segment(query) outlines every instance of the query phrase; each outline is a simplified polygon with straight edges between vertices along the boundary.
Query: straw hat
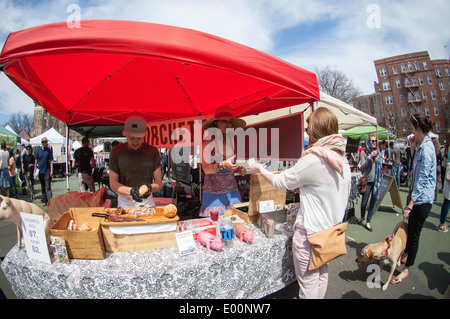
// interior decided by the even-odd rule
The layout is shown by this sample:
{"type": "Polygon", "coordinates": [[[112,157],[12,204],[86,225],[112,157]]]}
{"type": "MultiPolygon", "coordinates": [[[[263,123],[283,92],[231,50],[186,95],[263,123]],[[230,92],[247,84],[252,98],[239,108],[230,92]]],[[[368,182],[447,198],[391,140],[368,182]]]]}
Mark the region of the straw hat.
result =
{"type": "Polygon", "coordinates": [[[202,124],[203,129],[207,129],[213,126],[215,121],[217,120],[224,119],[232,119],[233,121],[232,128],[242,128],[246,126],[246,121],[238,118],[233,117],[231,108],[228,106],[225,106],[218,108],[215,113],[214,119],[204,121],[202,124]]]}

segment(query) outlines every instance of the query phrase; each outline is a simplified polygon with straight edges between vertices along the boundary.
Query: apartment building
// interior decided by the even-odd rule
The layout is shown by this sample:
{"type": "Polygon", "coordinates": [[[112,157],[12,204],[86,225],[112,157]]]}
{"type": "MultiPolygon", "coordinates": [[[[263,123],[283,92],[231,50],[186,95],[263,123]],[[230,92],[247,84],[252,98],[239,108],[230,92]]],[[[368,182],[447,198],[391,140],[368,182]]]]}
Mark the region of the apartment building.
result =
{"type": "Polygon", "coordinates": [[[429,116],[434,124],[433,132],[440,135],[441,140],[445,139],[445,133],[450,127],[450,65],[449,60],[431,60],[427,50],[373,61],[377,72],[378,82],[374,82],[375,94],[359,97],[354,103],[355,107],[376,117],[380,125],[390,129],[401,138],[408,136],[411,132],[409,117],[413,112],[429,116]],[[366,100],[373,103],[373,112],[366,112],[365,107],[366,100]],[[376,105],[379,97],[381,105],[376,105]]]}

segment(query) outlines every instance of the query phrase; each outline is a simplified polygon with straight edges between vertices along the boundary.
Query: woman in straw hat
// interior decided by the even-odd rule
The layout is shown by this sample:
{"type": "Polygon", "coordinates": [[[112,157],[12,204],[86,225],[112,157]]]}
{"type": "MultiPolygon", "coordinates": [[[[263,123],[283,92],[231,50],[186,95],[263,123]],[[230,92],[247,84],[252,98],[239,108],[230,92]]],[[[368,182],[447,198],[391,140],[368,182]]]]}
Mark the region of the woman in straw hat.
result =
{"type": "Polygon", "coordinates": [[[202,126],[205,131],[205,138],[203,143],[202,162],[202,166],[205,176],[203,186],[202,203],[200,215],[205,217],[210,216],[210,211],[217,210],[222,213],[226,206],[241,202],[241,198],[234,175],[235,171],[245,176],[246,170],[244,167],[233,164],[235,157],[233,139],[228,136],[229,129],[243,128],[246,124],[244,120],[233,117],[232,112],[230,107],[226,106],[216,110],[214,119],[208,120],[203,122],[202,126]]]}

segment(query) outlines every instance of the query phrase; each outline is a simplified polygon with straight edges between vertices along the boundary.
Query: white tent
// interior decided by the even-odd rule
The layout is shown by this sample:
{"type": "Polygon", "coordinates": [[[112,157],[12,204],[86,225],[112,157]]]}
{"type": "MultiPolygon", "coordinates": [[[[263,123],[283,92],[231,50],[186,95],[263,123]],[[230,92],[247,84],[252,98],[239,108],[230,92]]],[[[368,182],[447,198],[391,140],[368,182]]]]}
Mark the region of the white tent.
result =
{"type": "Polygon", "coordinates": [[[94,153],[100,153],[98,152],[103,151],[103,144],[99,145],[97,145],[93,150],[94,153]]]}
{"type": "Polygon", "coordinates": [[[41,144],[41,139],[44,137],[48,138],[49,144],[65,144],[67,139],[63,136],[52,127],[50,129],[43,133],[38,136],[34,137],[30,139],[30,143],[34,146],[42,145],[41,144]]]}
{"type": "Polygon", "coordinates": [[[72,148],[75,150],[79,148],[83,146],[82,145],[80,142],[76,141],[74,143],[73,141],[72,148]]]}
{"type": "MultiPolygon", "coordinates": [[[[38,136],[34,137],[30,139],[30,143],[33,147],[36,146],[40,146],[42,138],[45,137],[48,139],[48,146],[53,148],[53,154],[55,162],[66,162],[66,138],[63,136],[52,127],[47,131],[38,136]]],[[[72,143],[69,139],[69,148],[72,143]]]]}
{"type": "MultiPolygon", "coordinates": [[[[337,116],[340,130],[346,130],[358,126],[367,126],[377,125],[377,119],[361,111],[356,109],[350,105],[339,100],[325,93],[320,92],[320,96],[321,100],[314,105],[314,109],[321,107],[329,109],[337,116]]],[[[304,112],[304,118],[305,122],[311,111],[309,104],[302,104],[294,106],[246,117],[242,118],[249,124],[251,124],[264,121],[299,112],[304,112]]]]}

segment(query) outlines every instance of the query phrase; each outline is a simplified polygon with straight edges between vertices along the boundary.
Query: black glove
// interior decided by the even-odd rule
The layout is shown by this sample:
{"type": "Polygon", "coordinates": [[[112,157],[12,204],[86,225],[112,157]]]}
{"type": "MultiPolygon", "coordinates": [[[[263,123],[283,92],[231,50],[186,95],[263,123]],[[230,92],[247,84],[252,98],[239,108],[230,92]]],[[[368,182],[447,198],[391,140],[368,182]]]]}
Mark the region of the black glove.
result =
{"type": "Polygon", "coordinates": [[[149,184],[146,186],[148,187],[148,191],[146,193],[142,195],[142,198],[148,198],[152,193],[152,186],[153,185],[149,184]]]}
{"type": "Polygon", "coordinates": [[[142,202],[143,198],[140,194],[139,192],[139,188],[137,187],[133,187],[132,189],[131,187],[130,194],[134,201],[138,202],[142,202]]]}

